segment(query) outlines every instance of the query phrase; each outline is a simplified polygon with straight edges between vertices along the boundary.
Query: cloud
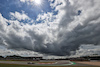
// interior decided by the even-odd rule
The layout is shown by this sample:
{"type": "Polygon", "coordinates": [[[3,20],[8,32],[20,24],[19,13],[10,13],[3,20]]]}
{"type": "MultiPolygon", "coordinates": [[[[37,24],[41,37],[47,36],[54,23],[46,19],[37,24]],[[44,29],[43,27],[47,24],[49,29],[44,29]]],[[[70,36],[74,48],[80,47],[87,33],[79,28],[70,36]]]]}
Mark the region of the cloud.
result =
{"type": "MultiPolygon", "coordinates": [[[[81,55],[86,54],[87,54],[85,50],[85,52],[81,52],[84,54],[81,54],[80,50],[84,51],[86,48],[87,47],[82,48],[81,46],[84,44],[86,46],[88,46],[88,44],[93,44],[88,47],[92,48],[96,45],[100,45],[99,39],[100,41],[100,34],[99,36],[100,30],[99,32],[100,26],[100,11],[99,7],[100,5],[98,0],[87,0],[89,1],[81,0],[59,0],[61,1],[55,0],[53,3],[52,1],[54,0],[49,0],[52,8],[55,8],[55,11],[58,11],[57,15],[55,15],[51,12],[43,13],[44,14],[39,14],[37,19],[35,20],[38,22],[42,22],[38,24],[31,24],[33,25],[25,24],[22,25],[21,20],[31,19],[24,13],[20,13],[18,12],[12,13],[12,12],[9,14],[13,16],[10,18],[16,18],[13,20],[9,20],[3,17],[1,13],[0,16],[0,37],[2,40],[0,41],[1,43],[3,39],[3,44],[5,45],[7,49],[12,49],[21,51],[25,50],[29,50],[35,52],[41,53],[45,55],[49,55],[64,56],[74,54],[78,55],[80,53],[81,55]],[[8,26],[7,27],[7,22],[12,23],[8,26]],[[79,16],[79,10],[81,10],[81,14],[79,16]]],[[[99,52],[99,49],[95,50],[97,48],[96,46],[94,50],[93,48],[94,53],[99,52]]],[[[92,52],[91,49],[90,52],[92,52]]],[[[24,3],[24,0],[23,1],[24,3]]]]}
{"type": "Polygon", "coordinates": [[[12,13],[11,11],[10,14],[12,17],[12,19],[16,19],[20,21],[23,20],[30,20],[30,19],[23,11],[22,14],[18,12],[12,13]]]}
{"type": "Polygon", "coordinates": [[[38,57],[42,56],[43,56],[43,55],[33,51],[27,51],[29,50],[23,51],[24,50],[19,51],[10,49],[5,48],[4,46],[0,46],[0,54],[1,56],[14,55],[18,55],[26,57],[29,56],[40,56],[38,57]]]}
{"type": "Polygon", "coordinates": [[[20,0],[21,2],[25,2],[25,0],[20,0]]]}
{"type": "Polygon", "coordinates": [[[96,46],[92,44],[89,44],[85,45],[87,44],[84,45],[84,44],[79,47],[79,50],[74,51],[77,52],[73,55],[74,54],[71,55],[72,57],[79,56],[77,57],[81,56],[85,56],[89,55],[98,54],[100,55],[100,48],[99,50],[100,46],[100,45],[96,46]]]}

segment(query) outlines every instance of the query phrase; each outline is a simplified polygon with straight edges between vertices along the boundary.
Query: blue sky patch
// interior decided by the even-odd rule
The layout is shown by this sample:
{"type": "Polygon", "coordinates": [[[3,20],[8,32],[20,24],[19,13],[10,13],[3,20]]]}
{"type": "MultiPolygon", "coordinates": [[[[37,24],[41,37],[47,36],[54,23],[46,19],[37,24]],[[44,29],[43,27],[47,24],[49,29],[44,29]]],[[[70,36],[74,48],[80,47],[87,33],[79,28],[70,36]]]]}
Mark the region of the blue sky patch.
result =
{"type": "MultiPolygon", "coordinates": [[[[56,9],[52,9],[50,5],[50,2],[48,0],[44,0],[44,1],[39,8],[39,6],[34,6],[34,2],[33,5],[29,4],[28,5],[25,1],[25,3],[19,1],[21,0],[0,0],[0,12],[3,16],[4,17],[7,19],[11,19],[10,12],[14,13],[17,12],[22,13],[22,11],[26,12],[24,13],[27,14],[28,17],[34,20],[36,20],[38,15],[42,13],[52,12],[55,16],[58,12],[57,11],[53,11],[56,9]]],[[[22,21],[23,23],[27,23],[27,21],[22,21]]],[[[41,22],[42,21],[38,22],[41,23],[41,22]]]]}

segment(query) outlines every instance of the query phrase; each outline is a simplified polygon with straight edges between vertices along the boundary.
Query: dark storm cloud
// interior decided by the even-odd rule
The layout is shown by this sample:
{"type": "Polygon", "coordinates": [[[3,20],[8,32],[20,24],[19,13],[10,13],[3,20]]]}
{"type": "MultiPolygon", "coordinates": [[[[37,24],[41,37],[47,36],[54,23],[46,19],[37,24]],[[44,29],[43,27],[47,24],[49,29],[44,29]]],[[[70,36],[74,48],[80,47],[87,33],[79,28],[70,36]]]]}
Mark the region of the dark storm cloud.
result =
{"type": "Polygon", "coordinates": [[[0,45],[3,45],[3,40],[0,36],[0,45]]]}

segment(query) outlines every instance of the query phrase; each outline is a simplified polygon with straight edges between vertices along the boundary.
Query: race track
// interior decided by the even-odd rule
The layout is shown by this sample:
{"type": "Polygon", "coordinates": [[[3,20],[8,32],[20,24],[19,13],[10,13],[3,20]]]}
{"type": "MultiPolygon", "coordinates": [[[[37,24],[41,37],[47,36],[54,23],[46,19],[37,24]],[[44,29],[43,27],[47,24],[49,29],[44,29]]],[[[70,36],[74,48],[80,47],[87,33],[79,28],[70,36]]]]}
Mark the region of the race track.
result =
{"type": "Polygon", "coordinates": [[[44,61],[36,62],[32,61],[34,62],[30,61],[31,62],[35,64],[27,64],[30,62],[28,61],[0,61],[0,63],[9,64],[17,64],[24,65],[29,65],[42,66],[63,66],[74,65],[75,63],[68,61],[44,61]]]}
{"type": "MultiPolygon", "coordinates": [[[[97,65],[90,64],[91,62],[86,63],[84,62],[75,62],[75,63],[70,61],[64,60],[58,61],[60,60],[56,61],[58,60],[54,61],[56,60],[50,61],[45,60],[43,61],[0,61],[1,64],[14,64],[23,65],[27,65],[40,66],[70,66],[68,65],[75,66],[99,66],[97,65]]],[[[99,64],[100,64],[100,62],[97,63],[99,64]]],[[[94,62],[96,63],[98,62],[94,62]]]]}

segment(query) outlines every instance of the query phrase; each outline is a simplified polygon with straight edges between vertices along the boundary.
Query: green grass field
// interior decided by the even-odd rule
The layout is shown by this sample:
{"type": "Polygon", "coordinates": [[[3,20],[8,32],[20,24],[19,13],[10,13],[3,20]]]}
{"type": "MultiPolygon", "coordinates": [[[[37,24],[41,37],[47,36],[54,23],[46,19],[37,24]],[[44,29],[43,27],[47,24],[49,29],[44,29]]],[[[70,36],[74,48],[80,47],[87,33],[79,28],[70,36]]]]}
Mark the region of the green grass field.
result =
{"type": "Polygon", "coordinates": [[[36,66],[26,65],[22,65],[10,64],[0,64],[0,67],[100,67],[98,66],[36,66]]]}

